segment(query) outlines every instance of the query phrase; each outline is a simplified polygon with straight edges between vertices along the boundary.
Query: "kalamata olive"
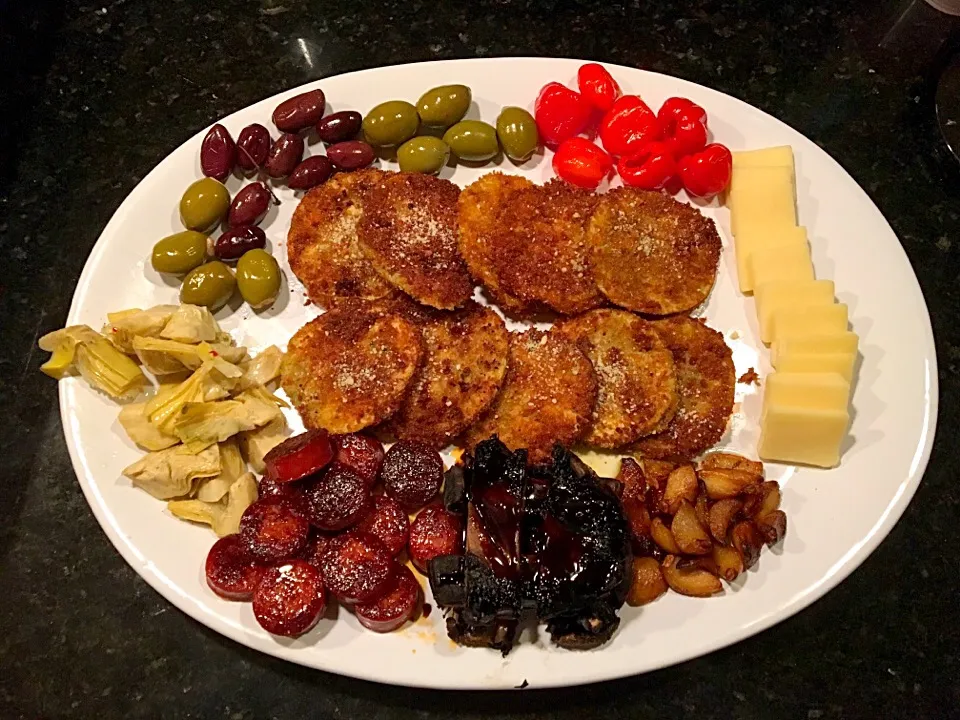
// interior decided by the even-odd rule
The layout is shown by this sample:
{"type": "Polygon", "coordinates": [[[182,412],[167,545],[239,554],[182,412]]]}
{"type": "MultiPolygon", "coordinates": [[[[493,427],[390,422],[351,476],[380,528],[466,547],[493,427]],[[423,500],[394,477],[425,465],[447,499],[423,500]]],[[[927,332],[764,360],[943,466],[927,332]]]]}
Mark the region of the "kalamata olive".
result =
{"type": "Polygon", "coordinates": [[[355,111],[342,111],[331,114],[319,121],[316,126],[317,134],[323,142],[330,144],[346,141],[355,138],[361,127],[362,117],[360,113],[355,111]]]}
{"type": "Polygon", "coordinates": [[[187,229],[205,232],[221,221],[229,209],[230,197],[226,187],[220,182],[212,178],[203,178],[191,184],[184,193],[181,199],[179,207],[182,222],[187,229]]]}
{"type": "Polygon", "coordinates": [[[362,141],[344,141],[327,147],[327,156],[336,168],[347,171],[361,169],[371,164],[374,160],[376,155],[371,145],[362,141]]]}
{"type": "Polygon", "coordinates": [[[228,227],[233,228],[246,225],[258,225],[268,212],[271,196],[266,186],[261,182],[254,182],[244,187],[235,195],[228,212],[227,223],[228,227]]]}
{"type": "Polygon", "coordinates": [[[323,92],[318,89],[300,94],[281,103],[275,110],[272,117],[274,123],[282,132],[295,133],[317,123],[322,118],[325,107],[325,97],[323,92]]]}
{"type": "Polygon", "coordinates": [[[333,171],[333,164],[327,156],[313,156],[305,159],[297,166],[288,178],[288,187],[295,190],[307,190],[323,183],[329,178],[333,171]]]}
{"type": "Polygon", "coordinates": [[[269,130],[264,125],[254,123],[244,128],[239,135],[237,142],[237,163],[244,172],[251,173],[263,167],[267,159],[271,147],[272,141],[269,130]]]}
{"type": "Polygon", "coordinates": [[[268,175],[274,178],[282,178],[288,176],[302,160],[304,151],[304,141],[299,135],[284,133],[273,144],[264,167],[268,175]]]}
{"type": "Polygon", "coordinates": [[[277,298],[281,282],[281,276],[278,262],[268,253],[262,249],[254,249],[244,254],[238,262],[236,280],[241,295],[248,304],[255,309],[261,309],[270,306],[277,298]]]}
{"type": "Polygon", "coordinates": [[[235,227],[223,233],[214,244],[213,253],[216,258],[223,261],[233,261],[237,260],[250,250],[264,248],[266,244],[266,235],[261,228],[251,225],[235,227]]]}
{"type": "Polygon", "coordinates": [[[216,124],[209,130],[202,143],[200,154],[202,172],[205,176],[214,178],[222,182],[230,175],[236,163],[237,151],[236,144],[225,127],[220,124],[216,124]]]}

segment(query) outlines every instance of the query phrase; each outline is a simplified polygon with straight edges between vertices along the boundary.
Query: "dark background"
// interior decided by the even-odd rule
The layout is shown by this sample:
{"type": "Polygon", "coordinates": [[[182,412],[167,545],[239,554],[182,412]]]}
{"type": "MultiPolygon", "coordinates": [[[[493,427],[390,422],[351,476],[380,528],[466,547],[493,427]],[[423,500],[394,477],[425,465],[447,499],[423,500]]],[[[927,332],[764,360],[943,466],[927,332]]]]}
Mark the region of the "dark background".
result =
{"type": "MultiPolygon", "coordinates": [[[[594,2],[297,2],[293,0],[0,2],[0,399],[0,717],[215,718],[518,716],[566,718],[677,717],[708,718],[959,718],[960,692],[958,417],[960,350],[960,190],[953,161],[942,154],[931,116],[929,84],[951,26],[944,17],[886,0],[594,2]],[[62,325],[84,259],[112,213],[143,176],[177,145],[214,120],[283,89],[331,74],[380,65],[426,59],[499,55],[553,55],[588,58],[651,69],[703,83],[760,107],[818,142],[858,180],[893,225],[916,269],[933,317],[940,364],[940,429],[928,472],[907,514],[871,558],[842,585],[809,609],[758,636],[707,657],[638,678],[567,691],[456,695],[380,687],[286,664],[232,643],[173,609],[125,564],[99,529],[75,481],[62,437],[54,382],[38,373],[37,337],[62,325]],[[307,42],[315,65],[307,64],[296,39],[307,42]]],[[[860,244],[869,263],[871,237],[855,237],[860,244]]]]}

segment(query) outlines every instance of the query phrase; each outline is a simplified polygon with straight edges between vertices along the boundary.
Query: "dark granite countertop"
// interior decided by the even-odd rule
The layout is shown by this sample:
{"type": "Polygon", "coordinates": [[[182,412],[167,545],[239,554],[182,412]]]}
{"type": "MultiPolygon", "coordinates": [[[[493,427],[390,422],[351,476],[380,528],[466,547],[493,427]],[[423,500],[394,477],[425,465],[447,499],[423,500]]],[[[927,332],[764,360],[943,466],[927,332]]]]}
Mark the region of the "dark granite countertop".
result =
{"type": "Polygon", "coordinates": [[[940,154],[925,80],[949,24],[907,3],[871,0],[785,2],[717,0],[581,3],[570,0],[495,0],[455,4],[275,0],[0,2],[0,254],[6,272],[0,283],[0,394],[6,419],[0,447],[0,717],[240,718],[445,716],[575,718],[667,717],[714,718],[960,718],[960,482],[960,451],[956,443],[960,395],[960,186],[952,160],[940,154]],[[808,610],[752,639],[695,661],[641,677],[568,691],[459,696],[383,687],[308,670],[256,653],[221,637],[172,608],[128,567],[101,532],[74,479],[61,431],[55,385],[38,372],[37,336],[62,325],[84,259],[112,213],[143,176],[182,141],[216,119],[266,96],[316,78],[366,67],[435,58],[536,54],[591,58],[656,70],[712,86],[764,109],[819,143],[859,181],[894,226],[919,276],[933,319],[940,362],[940,431],[927,475],[906,515],[872,557],[843,584],[808,610]]]}

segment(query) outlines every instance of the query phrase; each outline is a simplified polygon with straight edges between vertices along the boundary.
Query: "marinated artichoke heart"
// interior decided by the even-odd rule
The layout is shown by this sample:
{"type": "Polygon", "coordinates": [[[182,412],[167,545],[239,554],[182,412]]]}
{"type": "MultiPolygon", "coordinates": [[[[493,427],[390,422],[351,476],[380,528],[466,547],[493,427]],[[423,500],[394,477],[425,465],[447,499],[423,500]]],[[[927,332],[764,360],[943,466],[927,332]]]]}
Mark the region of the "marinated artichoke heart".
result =
{"type": "Polygon", "coordinates": [[[240,433],[240,440],[241,449],[245,459],[257,474],[263,474],[265,470],[264,458],[267,453],[286,439],[287,425],[283,415],[257,430],[240,433]]]}
{"type": "Polygon", "coordinates": [[[165,434],[175,435],[175,424],[180,413],[188,403],[202,403],[228,398],[235,381],[225,378],[214,366],[213,362],[205,362],[188,378],[174,387],[164,387],[146,404],[146,412],[151,423],[165,434]]]}
{"type": "Polygon", "coordinates": [[[236,399],[213,402],[186,402],[179,412],[174,423],[174,432],[190,451],[198,452],[212,444],[222,442],[242,431],[248,431],[265,425],[283,415],[270,393],[261,393],[251,390],[240,394],[236,399]]]}
{"type": "Polygon", "coordinates": [[[168,509],[179,518],[210,525],[219,538],[238,532],[240,520],[244,512],[258,497],[257,483],[252,473],[244,473],[232,483],[227,494],[217,502],[208,502],[198,499],[168,501],[168,509]]]}
{"type": "Polygon", "coordinates": [[[41,370],[52,377],[59,379],[66,376],[74,367],[90,385],[115,398],[127,397],[142,387],[147,380],[138,366],[104,337],[85,325],[67,327],[43,336],[39,341],[40,348],[53,354],[49,361],[41,366],[41,370]]]}
{"type": "Polygon", "coordinates": [[[187,304],[182,304],[175,311],[159,335],[162,338],[185,343],[196,344],[202,342],[222,342],[230,336],[222,332],[209,309],[205,307],[187,304]]]}
{"type": "Polygon", "coordinates": [[[134,485],[141,488],[156,498],[163,500],[185,496],[191,492],[194,481],[200,478],[217,476],[220,472],[219,446],[214,444],[198,453],[192,453],[184,446],[180,445],[150,453],[125,469],[122,474],[131,479],[134,485]]]}
{"type": "Polygon", "coordinates": [[[165,434],[149,421],[146,411],[147,402],[126,404],[121,410],[119,416],[119,422],[130,439],[139,446],[151,451],[159,451],[177,444],[181,441],[176,436],[165,434]]]}
{"type": "Polygon", "coordinates": [[[157,376],[173,374],[187,370],[192,371],[199,367],[203,361],[198,350],[198,346],[174,341],[155,338],[138,336],[133,338],[131,345],[137,357],[145,369],[157,376]]]}
{"type": "Polygon", "coordinates": [[[231,486],[246,470],[246,464],[241,455],[237,438],[232,438],[220,444],[220,473],[215,477],[202,479],[196,485],[196,498],[204,502],[216,502],[225,496],[231,486]]]}
{"type": "Polygon", "coordinates": [[[133,340],[137,337],[157,337],[166,325],[171,317],[179,307],[175,305],[159,305],[146,310],[142,310],[138,308],[107,314],[107,322],[100,332],[109,339],[118,349],[127,354],[134,354],[133,340]]]}
{"type": "Polygon", "coordinates": [[[254,357],[241,362],[239,366],[243,373],[238,385],[238,389],[243,390],[259,385],[264,386],[279,377],[283,353],[276,346],[270,345],[254,357]]]}

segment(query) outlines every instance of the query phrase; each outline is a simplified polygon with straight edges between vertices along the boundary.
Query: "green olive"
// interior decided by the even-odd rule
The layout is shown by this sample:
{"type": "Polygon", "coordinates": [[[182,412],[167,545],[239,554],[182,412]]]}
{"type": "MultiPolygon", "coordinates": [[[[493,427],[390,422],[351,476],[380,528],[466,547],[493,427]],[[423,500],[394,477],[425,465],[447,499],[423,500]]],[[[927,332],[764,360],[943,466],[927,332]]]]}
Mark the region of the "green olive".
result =
{"type": "Polygon", "coordinates": [[[182,303],[204,306],[214,310],[225,304],[232,296],[237,283],[233,274],[225,264],[219,261],[211,261],[192,270],[184,279],[180,293],[180,299],[182,303]]]}
{"type": "Polygon", "coordinates": [[[183,223],[187,229],[203,232],[208,231],[226,215],[230,204],[230,197],[225,185],[212,178],[203,178],[191,184],[184,193],[180,202],[180,212],[183,223]]]}
{"type": "Polygon", "coordinates": [[[280,289],[281,279],[280,270],[277,262],[269,253],[262,249],[254,249],[245,253],[237,263],[237,282],[241,296],[253,309],[260,309],[270,306],[276,299],[280,289]]]}
{"type": "Polygon", "coordinates": [[[487,123],[475,120],[465,120],[454,125],[447,130],[443,137],[443,141],[447,143],[455,155],[462,160],[473,162],[481,162],[489,160],[495,156],[499,150],[496,131],[494,127],[487,123]]]}
{"type": "Polygon", "coordinates": [[[419,117],[415,107],[408,102],[396,100],[382,103],[373,108],[363,119],[362,128],[367,142],[375,146],[398,146],[415,135],[419,125],[419,117]]]}
{"type": "Polygon", "coordinates": [[[426,125],[434,127],[449,127],[458,122],[464,117],[470,105],[472,97],[470,88],[464,85],[446,85],[433,88],[424,93],[417,102],[416,108],[422,121],[426,125]]]}
{"type": "Polygon", "coordinates": [[[504,107],[497,119],[496,128],[499,141],[507,157],[514,161],[521,162],[529,158],[538,146],[539,138],[536,123],[532,115],[527,111],[518,107],[504,107]]]}
{"type": "Polygon", "coordinates": [[[450,148],[443,140],[430,136],[419,136],[405,142],[397,151],[397,157],[401,171],[429,174],[436,174],[446,165],[450,154],[450,148]]]}
{"type": "Polygon", "coordinates": [[[191,230],[187,230],[166,237],[157,242],[153,249],[151,262],[154,269],[159,272],[180,274],[188,272],[203,263],[206,255],[207,245],[207,236],[202,233],[191,230]]]}

